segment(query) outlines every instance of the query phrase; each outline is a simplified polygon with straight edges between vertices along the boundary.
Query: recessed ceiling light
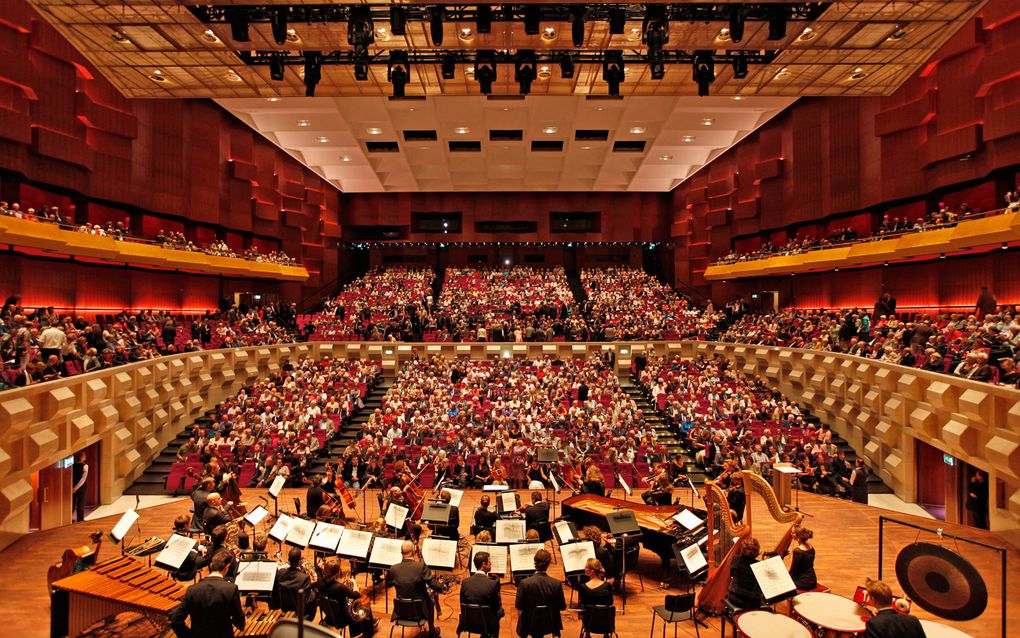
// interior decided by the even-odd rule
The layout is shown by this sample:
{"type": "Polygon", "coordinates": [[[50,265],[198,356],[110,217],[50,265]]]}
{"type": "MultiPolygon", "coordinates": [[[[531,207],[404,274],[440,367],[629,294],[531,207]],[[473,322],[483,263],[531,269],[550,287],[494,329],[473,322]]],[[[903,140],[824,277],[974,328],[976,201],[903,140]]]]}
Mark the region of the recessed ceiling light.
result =
{"type": "Polygon", "coordinates": [[[366,132],[371,135],[378,135],[382,133],[381,128],[375,127],[368,127],[367,129],[366,127],[366,132]]]}
{"type": "Polygon", "coordinates": [[[784,67],[775,74],[774,79],[783,79],[790,76],[791,74],[788,67],[784,67]]]}
{"type": "Polygon", "coordinates": [[[865,78],[867,74],[862,67],[858,67],[853,70],[850,76],[849,76],[851,80],[859,80],[865,78]]]}
{"type": "Polygon", "coordinates": [[[270,97],[266,99],[268,100],[266,101],[273,103],[278,102],[282,99],[278,97],[270,97]]]}
{"type": "Polygon", "coordinates": [[[219,43],[220,39],[216,35],[211,29],[206,29],[202,35],[202,39],[210,43],[219,43]]]}
{"type": "Polygon", "coordinates": [[[589,146],[580,146],[581,150],[589,150],[593,147],[589,146]]]}
{"type": "Polygon", "coordinates": [[[163,74],[161,70],[156,70],[147,76],[152,80],[158,82],[166,82],[167,78],[163,74]]]}
{"type": "Polygon", "coordinates": [[[550,79],[551,75],[550,67],[546,66],[541,66],[537,75],[539,79],[550,79]]]}
{"type": "Polygon", "coordinates": [[[742,97],[744,96],[736,95],[732,97],[732,100],[737,101],[741,101],[745,98],[742,97]]]}
{"type": "Polygon", "coordinates": [[[348,156],[344,155],[339,157],[342,162],[350,162],[351,160],[352,159],[348,156]]]}
{"type": "Polygon", "coordinates": [[[627,38],[628,40],[633,41],[638,41],[641,37],[641,28],[632,28],[627,38]]]}
{"type": "Polygon", "coordinates": [[[663,161],[669,161],[673,159],[673,156],[668,154],[664,154],[659,156],[659,159],[663,161]]]}
{"type": "Polygon", "coordinates": [[[297,33],[295,29],[291,28],[287,30],[286,41],[291,43],[300,41],[300,38],[297,33]]]}
{"type": "Polygon", "coordinates": [[[542,39],[549,41],[556,39],[556,32],[554,28],[550,27],[546,27],[543,32],[542,39]]]}
{"type": "Polygon", "coordinates": [[[459,34],[459,38],[463,40],[469,40],[473,36],[473,32],[471,28],[464,27],[460,30],[459,34]]]}
{"type": "Polygon", "coordinates": [[[473,76],[475,71],[474,67],[467,67],[465,70],[465,75],[468,76],[473,76]]]}
{"type": "Polygon", "coordinates": [[[809,41],[814,39],[817,35],[811,27],[805,27],[801,34],[798,36],[798,40],[803,41],[809,41]]]}
{"type": "Polygon", "coordinates": [[[604,107],[597,107],[596,110],[598,112],[603,112],[605,110],[604,107]]]}
{"type": "Polygon", "coordinates": [[[893,33],[888,36],[887,41],[897,41],[903,39],[907,35],[906,31],[898,27],[893,33]]]}
{"type": "Polygon", "coordinates": [[[392,38],[390,34],[385,28],[381,27],[376,29],[376,35],[380,40],[384,41],[388,41],[392,38]]]}
{"type": "Polygon", "coordinates": [[[558,130],[558,128],[554,126],[548,126],[544,128],[543,129],[543,133],[548,134],[555,134],[558,130]]]}
{"type": "Polygon", "coordinates": [[[696,137],[692,135],[685,135],[680,139],[684,143],[691,143],[695,141],[696,137]]]}
{"type": "Polygon", "coordinates": [[[329,142],[329,138],[324,136],[320,136],[316,138],[316,141],[321,144],[324,144],[329,142]]]}
{"type": "Polygon", "coordinates": [[[717,40],[722,41],[730,41],[731,39],[730,29],[724,26],[720,31],[716,38],[717,40]]]}
{"type": "Polygon", "coordinates": [[[308,127],[310,124],[310,120],[306,119],[300,119],[296,121],[297,126],[302,127],[308,127]]]}
{"type": "Polygon", "coordinates": [[[235,71],[231,70],[224,75],[226,79],[231,82],[241,82],[242,78],[235,71]]]}
{"type": "Polygon", "coordinates": [[[714,118],[708,117],[704,118],[703,117],[702,124],[705,126],[710,126],[714,125],[715,121],[714,118]]]}
{"type": "Polygon", "coordinates": [[[642,134],[646,132],[646,128],[641,126],[635,126],[630,128],[630,133],[633,134],[637,135],[642,134]]]}
{"type": "Polygon", "coordinates": [[[111,32],[111,37],[115,42],[120,43],[129,43],[130,41],[126,35],[117,31],[111,32]]]}
{"type": "Polygon", "coordinates": [[[462,135],[466,134],[470,132],[470,129],[467,127],[460,126],[462,127],[455,127],[453,131],[457,134],[462,135]]]}

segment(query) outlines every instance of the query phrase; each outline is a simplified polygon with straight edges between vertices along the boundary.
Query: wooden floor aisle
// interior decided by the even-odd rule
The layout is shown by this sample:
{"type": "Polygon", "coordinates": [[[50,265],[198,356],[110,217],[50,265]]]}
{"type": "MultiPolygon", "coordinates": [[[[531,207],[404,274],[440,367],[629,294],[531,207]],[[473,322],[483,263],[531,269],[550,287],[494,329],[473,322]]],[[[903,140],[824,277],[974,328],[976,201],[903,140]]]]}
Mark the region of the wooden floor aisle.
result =
{"type": "MultiPolygon", "coordinates": [[[[805,524],[815,530],[816,569],[820,582],[830,587],[833,593],[850,596],[858,584],[878,573],[878,521],[881,514],[931,528],[942,527],[947,532],[999,546],[1006,546],[994,534],[890,512],[822,496],[803,494],[800,499],[801,510],[811,515],[805,524]]],[[[0,553],[0,635],[24,637],[48,636],[49,601],[46,589],[46,570],[67,547],[85,544],[89,533],[98,529],[107,533],[119,517],[113,517],[31,534],[0,553]]],[[[652,614],[651,607],[662,602],[664,592],[656,587],[659,576],[659,560],[653,553],[643,550],[637,574],[628,576],[627,612],[616,619],[620,636],[644,636],[649,632],[652,614]],[[638,574],[644,578],[644,592],[639,585],[638,574]]],[[[983,573],[989,592],[989,607],[980,618],[964,623],[941,621],[979,638],[1000,636],[1000,573],[991,553],[975,550],[970,545],[946,540],[946,544],[969,559],[983,573]]],[[[903,591],[895,584],[894,559],[900,548],[916,540],[938,541],[935,534],[919,534],[916,530],[886,526],[884,575],[895,591],[903,591]]],[[[139,523],[144,536],[158,535],[166,538],[174,517],[187,511],[188,501],[141,510],[139,523]]],[[[769,517],[763,504],[754,496],[754,528],[764,550],[776,541],[782,528],[769,517]]],[[[442,612],[439,624],[445,638],[454,637],[459,608],[457,587],[440,598],[442,612]]],[[[500,630],[504,638],[512,636],[517,614],[513,611],[515,587],[505,583],[502,589],[506,614],[500,630]]],[[[468,491],[461,506],[462,534],[466,532],[481,493],[468,491]]],[[[1008,617],[1015,619],[1020,611],[1020,585],[1011,578],[1008,617]]],[[[381,589],[373,608],[384,637],[390,629],[385,611],[381,589]]],[[[304,490],[286,490],[280,500],[281,511],[293,512],[293,497],[304,498],[304,490]]],[[[567,612],[564,616],[564,636],[577,636],[580,626],[575,613],[567,612]]],[[[1020,552],[1009,551],[1008,573],[1020,575],[1020,552]]],[[[374,491],[363,501],[370,517],[379,515],[374,491]]],[[[245,499],[255,505],[266,490],[245,490],[245,499]]],[[[709,629],[700,629],[705,636],[719,635],[719,622],[708,618],[709,629]]],[[[100,558],[110,558],[120,550],[106,541],[100,558]]],[[[680,636],[695,635],[693,624],[680,623],[680,636]]],[[[549,575],[562,577],[562,567],[554,563],[549,575]]],[[[914,605],[917,616],[936,619],[914,605]]]]}

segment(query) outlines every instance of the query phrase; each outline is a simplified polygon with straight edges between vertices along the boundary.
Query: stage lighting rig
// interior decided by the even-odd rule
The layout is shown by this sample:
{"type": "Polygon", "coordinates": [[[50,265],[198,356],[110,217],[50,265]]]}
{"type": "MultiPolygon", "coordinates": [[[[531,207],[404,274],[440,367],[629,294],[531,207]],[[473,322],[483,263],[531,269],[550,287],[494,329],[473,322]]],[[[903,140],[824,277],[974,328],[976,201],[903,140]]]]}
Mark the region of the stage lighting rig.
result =
{"type": "Polygon", "coordinates": [[[745,27],[745,8],[740,5],[731,5],[729,12],[729,30],[730,38],[733,43],[740,43],[743,38],[745,27]]]}
{"type": "Polygon", "coordinates": [[[713,52],[708,50],[700,50],[695,52],[693,63],[693,78],[698,86],[698,95],[702,97],[708,96],[711,83],[715,80],[715,65],[713,52]]]}
{"type": "Polygon", "coordinates": [[[515,73],[514,77],[519,85],[521,95],[529,95],[532,82],[536,76],[536,64],[534,51],[519,51],[516,56],[515,61],[515,73]]]}
{"type": "Polygon", "coordinates": [[[612,35],[619,35],[624,33],[624,31],[627,19],[627,12],[625,8],[619,7],[615,7],[608,10],[609,33],[612,35]]]}
{"type": "Polygon", "coordinates": [[[390,6],[389,11],[390,31],[392,35],[398,36],[402,36],[406,35],[407,10],[404,6],[395,4],[390,6]]]}
{"type": "Polygon", "coordinates": [[[540,7],[538,5],[530,4],[525,6],[523,11],[524,17],[524,31],[526,35],[537,35],[541,27],[540,7]]]}
{"type": "Polygon", "coordinates": [[[620,96],[620,84],[624,81],[625,75],[625,69],[623,57],[623,52],[620,50],[608,50],[603,53],[603,80],[607,82],[610,96],[620,96]]]}
{"type": "Polygon", "coordinates": [[[276,53],[269,59],[270,78],[275,81],[283,81],[285,73],[285,64],[282,53],[276,53]]]}
{"type": "Polygon", "coordinates": [[[239,7],[228,7],[226,13],[226,18],[230,25],[232,39],[238,42],[250,42],[249,28],[250,24],[250,16],[247,8],[239,7]]]}
{"type": "Polygon", "coordinates": [[[642,42],[648,46],[649,56],[657,58],[661,56],[663,45],[669,42],[669,24],[666,12],[666,8],[662,5],[648,5],[643,22],[642,35],[642,42]]]}
{"type": "Polygon", "coordinates": [[[304,82],[306,90],[306,97],[314,97],[316,87],[321,79],[321,68],[322,54],[318,51],[308,51],[303,52],[304,64],[304,82]]]}
{"type": "Polygon", "coordinates": [[[441,62],[441,77],[447,80],[451,80],[455,78],[456,66],[456,60],[453,54],[448,53],[443,55],[441,62]]]}
{"type": "Polygon", "coordinates": [[[356,81],[367,81],[369,74],[369,60],[367,54],[359,56],[355,55],[352,56],[354,60],[354,75],[356,81]]]}
{"type": "Polygon", "coordinates": [[[733,76],[737,79],[742,79],[747,77],[749,68],[748,60],[745,54],[742,52],[734,55],[732,62],[733,76]]]}
{"type": "Polygon", "coordinates": [[[486,34],[491,33],[491,28],[493,16],[492,5],[478,5],[476,8],[476,31],[480,34],[486,34]]]}
{"type": "Polygon", "coordinates": [[[767,10],[768,28],[768,34],[767,39],[771,41],[780,40],[786,38],[787,28],[787,22],[789,11],[785,5],[770,5],[767,10]]]}
{"type": "Polygon", "coordinates": [[[393,97],[397,98],[401,98],[405,97],[405,87],[410,79],[410,66],[408,60],[408,55],[406,51],[393,50],[389,53],[389,57],[387,73],[387,79],[393,86],[393,97]]]}
{"type": "Polygon", "coordinates": [[[427,10],[431,40],[435,46],[442,46],[444,38],[444,29],[445,7],[441,5],[433,5],[427,10]]]}
{"type": "Polygon", "coordinates": [[[368,46],[374,43],[375,31],[371,11],[368,6],[362,5],[352,7],[348,24],[347,40],[349,44],[353,46],[355,57],[361,57],[367,55],[368,46]]]}
{"type": "Polygon", "coordinates": [[[559,61],[561,73],[561,77],[564,79],[572,79],[574,76],[575,65],[573,59],[570,55],[565,53],[561,57],[559,61]]]}
{"type": "Polygon", "coordinates": [[[497,69],[495,51],[487,50],[489,51],[479,51],[476,57],[474,77],[479,82],[480,92],[484,95],[489,95],[492,91],[492,83],[497,79],[497,69]]]}
{"type": "Polygon", "coordinates": [[[575,47],[579,47],[583,46],[585,37],[585,21],[588,11],[584,5],[576,5],[571,7],[570,12],[571,28],[572,42],[575,47]]]}
{"type": "Polygon", "coordinates": [[[288,7],[283,6],[271,7],[270,14],[270,20],[271,30],[275,43],[279,45],[285,44],[287,40],[288,21],[287,17],[288,13],[288,7]]]}

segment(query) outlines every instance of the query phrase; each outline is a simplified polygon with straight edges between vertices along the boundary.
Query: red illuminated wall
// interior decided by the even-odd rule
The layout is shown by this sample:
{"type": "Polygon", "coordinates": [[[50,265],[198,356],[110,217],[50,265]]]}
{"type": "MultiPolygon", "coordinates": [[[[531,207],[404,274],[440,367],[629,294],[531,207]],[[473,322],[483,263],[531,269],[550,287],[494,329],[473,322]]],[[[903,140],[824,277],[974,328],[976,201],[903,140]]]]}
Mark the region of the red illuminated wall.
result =
{"type": "MultiPolygon", "coordinates": [[[[278,239],[287,253],[300,259],[313,276],[304,287],[307,292],[336,277],[338,226],[338,192],[329,184],[208,100],[128,100],[123,97],[21,0],[5,2],[0,28],[0,145],[0,168],[57,189],[68,189],[88,199],[98,199],[178,218],[181,224],[191,222],[203,225],[191,233],[206,240],[213,232],[235,231],[231,239],[237,245],[237,233],[248,236],[248,243],[260,242],[254,235],[278,239]]],[[[146,231],[175,224],[146,216],[143,223],[146,231]]],[[[276,284],[288,297],[297,298],[302,290],[295,284],[276,284]]],[[[4,198],[18,199],[9,178],[4,181],[4,198]]]]}
{"type": "Polygon", "coordinates": [[[668,231],[669,213],[668,198],[659,193],[492,193],[343,194],[341,198],[343,204],[342,225],[383,225],[411,227],[411,212],[462,212],[462,233],[454,235],[410,233],[407,239],[411,241],[475,241],[479,242],[520,241],[599,241],[604,242],[661,241],[668,231]],[[551,233],[549,227],[549,212],[601,212],[601,232],[569,235],[551,233]],[[535,221],[538,227],[538,232],[518,235],[475,233],[475,221],[535,221]]]}
{"type": "MultiPolygon", "coordinates": [[[[708,285],[701,275],[709,262],[727,253],[735,237],[761,235],[783,243],[787,236],[786,227],[824,220],[801,229],[818,234],[849,224],[860,230],[887,209],[894,216],[916,217],[926,210],[925,198],[933,194],[955,207],[965,202],[976,208],[1001,207],[1001,195],[1015,183],[1015,171],[1003,176],[993,172],[1020,164],[1020,17],[1015,0],[992,0],[978,18],[962,28],[922,71],[891,96],[882,98],[803,99],[672,192],[676,278],[711,290],[715,299],[724,299],[731,288],[721,284],[708,285]],[[861,211],[851,219],[829,217],[861,211]]],[[[875,281],[888,276],[876,271],[804,278],[839,295],[872,295],[875,281]]],[[[956,303],[956,292],[927,286],[923,303],[956,303]]],[[[740,248],[754,248],[759,238],[735,241],[740,248]]],[[[982,279],[994,273],[985,270],[974,275],[982,279]]],[[[796,287],[806,286],[798,275],[796,287]]]]}

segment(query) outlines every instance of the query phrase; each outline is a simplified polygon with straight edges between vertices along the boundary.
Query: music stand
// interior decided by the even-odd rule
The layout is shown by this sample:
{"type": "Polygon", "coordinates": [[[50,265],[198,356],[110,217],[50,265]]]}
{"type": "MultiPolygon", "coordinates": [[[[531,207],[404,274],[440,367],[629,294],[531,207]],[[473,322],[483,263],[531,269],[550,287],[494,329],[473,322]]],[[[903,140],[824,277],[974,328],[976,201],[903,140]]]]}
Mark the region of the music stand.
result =
{"type": "Polygon", "coordinates": [[[424,505],[421,516],[421,522],[429,524],[433,532],[433,536],[449,537],[449,525],[451,510],[450,504],[442,502],[429,502],[424,505]]]}
{"type": "Polygon", "coordinates": [[[551,447],[543,447],[537,449],[536,456],[537,461],[541,464],[555,464],[558,460],[558,454],[555,448],[551,447]]]}
{"type": "Polygon", "coordinates": [[[635,511],[628,509],[620,509],[609,512],[606,516],[609,529],[613,537],[619,539],[621,543],[622,577],[621,594],[622,601],[621,614],[625,614],[626,605],[627,544],[629,539],[640,537],[641,529],[637,522],[635,511]]]}
{"type": "Polygon", "coordinates": [[[758,584],[767,605],[772,607],[777,603],[797,595],[796,586],[785,565],[781,556],[773,556],[773,557],[753,563],[751,569],[758,584]]]}

